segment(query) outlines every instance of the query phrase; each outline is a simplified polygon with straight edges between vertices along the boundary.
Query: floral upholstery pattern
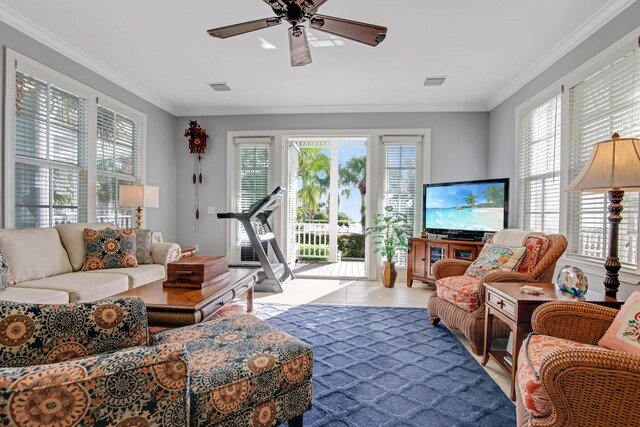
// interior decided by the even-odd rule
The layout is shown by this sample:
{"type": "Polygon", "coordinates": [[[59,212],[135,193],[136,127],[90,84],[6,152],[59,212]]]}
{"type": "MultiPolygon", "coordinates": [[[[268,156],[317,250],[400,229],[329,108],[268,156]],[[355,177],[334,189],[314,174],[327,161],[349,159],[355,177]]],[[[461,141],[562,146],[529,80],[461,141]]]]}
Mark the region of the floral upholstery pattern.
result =
{"type": "Polygon", "coordinates": [[[477,278],[482,278],[494,270],[508,271],[512,271],[516,269],[526,251],[526,247],[510,247],[491,244],[486,244],[477,258],[468,268],[465,275],[477,278]]]}
{"type": "Polygon", "coordinates": [[[518,268],[518,272],[528,274],[533,272],[539,260],[543,257],[550,246],[550,240],[543,236],[531,236],[525,241],[525,246],[527,249],[518,268]]]}
{"type": "Polygon", "coordinates": [[[0,367],[22,367],[60,362],[135,346],[146,345],[148,336],[146,308],[142,299],[134,298],[103,300],[98,302],[57,305],[24,304],[0,301],[0,367]]]}
{"type": "Polygon", "coordinates": [[[0,249],[0,292],[10,286],[14,286],[14,281],[11,272],[7,259],[4,253],[0,249]]]}
{"type": "Polygon", "coordinates": [[[438,297],[455,305],[463,309],[471,312],[477,310],[480,306],[479,294],[478,290],[481,279],[466,275],[460,276],[452,276],[439,279],[436,283],[436,293],[438,297]]]}
{"type": "Polygon", "coordinates": [[[23,427],[42,426],[116,425],[121,427],[130,426],[166,426],[185,427],[189,425],[188,398],[188,375],[186,354],[180,346],[136,347],[116,352],[53,364],[25,367],[3,368],[0,383],[0,424],[23,427]]]}
{"type": "Polygon", "coordinates": [[[190,397],[192,409],[192,423],[196,425],[253,426],[270,427],[296,417],[311,407],[311,381],[313,362],[312,348],[294,337],[270,326],[254,316],[243,314],[226,317],[185,328],[165,331],[156,336],[155,342],[161,344],[183,344],[189,353],[190,387],[190,397]]]}
{"type": "Polygon", "coordinates": [[[517,378],[523,403],[530,415],[534,417],[541,418],[549,416],[552,411],[551,403],[543,385],[537,375],[541,366],[543,359],[550,354],[558,350],[568,348],[600,348],[596,346],[544,335],[531,334],[523,346],[518,357],[518,367],[517,378]],[[529,360],[527,362],[527,353],[529,360]]]}
{"type": "Polygon", "coordinates": [[[84,232],[86,248],[83,270],[85,271],[116,268],[130,268],[138,266],[136,255],[136,229],[126,229],[122,230],[110,228],[102,230],[86,229],[84,232]]]}

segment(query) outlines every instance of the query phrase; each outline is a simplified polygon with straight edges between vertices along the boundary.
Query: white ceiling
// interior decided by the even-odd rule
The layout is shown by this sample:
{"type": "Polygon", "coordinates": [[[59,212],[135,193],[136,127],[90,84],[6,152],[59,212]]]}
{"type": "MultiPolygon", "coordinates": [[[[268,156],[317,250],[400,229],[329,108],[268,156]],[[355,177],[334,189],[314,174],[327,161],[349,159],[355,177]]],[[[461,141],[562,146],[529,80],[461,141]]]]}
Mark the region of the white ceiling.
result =
{"type": "Polygon", "coordinates": [[[346,111],[487,111],[531,79],[630,4],[633,0],[330,0],[319,10],[323,14],[383,25],[389,28],[387,39],[376,48],[340,39],[315,30],[309,35],[321,42],[333,41],[334,47],[312,47],[313,64],[299,68],[290,67],[286,24],[225,40],[214,39],[206,34],[207,29],[270,16],[272,10],[261,0],[121,0],[99,1],[75,0],[0,0],[0,19],[21,30],[157,105],[177,115],[346,111]],[[427,76],[449,76],[444,86],[426,88],[421,85],[427,76]],[[232,88],[231,92],[213,92],[205,83],[226,81],[232,88]],[[261,38],[277,49],[263,49],[261,38]]]}

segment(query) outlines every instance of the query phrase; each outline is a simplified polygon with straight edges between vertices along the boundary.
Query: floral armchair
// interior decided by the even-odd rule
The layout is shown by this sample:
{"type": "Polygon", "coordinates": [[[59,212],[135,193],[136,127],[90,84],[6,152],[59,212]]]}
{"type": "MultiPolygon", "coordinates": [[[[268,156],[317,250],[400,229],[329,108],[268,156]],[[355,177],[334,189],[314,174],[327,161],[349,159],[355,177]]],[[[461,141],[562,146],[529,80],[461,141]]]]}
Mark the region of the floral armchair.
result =
{"type": "MultiPolygon", "coordinates": [[[[484,348],[485,295],[485,283],[498,282],[530,283],[551,281],[557,261],[567,248],[567,239],[560,234],[538,235],[529,237],[525,243],[527,251],[515,272],[494,271],[481,278],[464,275],[471,262],[457,259],[449,259],[436,262],[433,269],[436,280],[436,292],[430,298],[427,303],[430,323],[435,326],[442,320],[449,328],[460,329],[467,338],[474,354],[482,355],[484,348]]],[[[492,329],[493,338],[506,336],[510,329],[495,317],[492,329]]]]}
{"type": "Polygon", "coordinates": [[[145,305],[140,298],[123,298],[83,304],[41,305],[0,302],[0,425],[32,426],[37,425],[77,426],[81,425],[116,426],[196,426],[220,425],[272,427],[286,421],[292,426],[302,426],[302,414],[311,406],[311,376],[313,356],[309,346],[250,315],[237,315],[189,327],[165,331],[156,337],[154,345],[150,346],[145,305]]]}

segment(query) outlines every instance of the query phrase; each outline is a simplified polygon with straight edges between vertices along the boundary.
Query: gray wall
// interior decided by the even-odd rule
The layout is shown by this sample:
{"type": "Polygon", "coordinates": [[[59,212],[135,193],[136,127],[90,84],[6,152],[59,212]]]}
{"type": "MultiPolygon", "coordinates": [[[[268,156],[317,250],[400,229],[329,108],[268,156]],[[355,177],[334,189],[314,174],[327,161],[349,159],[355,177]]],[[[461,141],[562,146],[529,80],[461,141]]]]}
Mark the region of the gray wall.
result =
{"type": "MultiPolygon", "coordinates": [[[[515,132],[515,108],[537,94],[623,37],[640,26],[640,1],[633,4],[594,34],[550,67],[529,83],[490,112],[489,130],[490,134],[488,171],[489,177],[513,177],[515,172],[515,151],[516,147],[515,132]]],[[[590,282],[595,289],[602,289],[602,277],[591,277],[590,282]]],[[[636,286],[624,286],[621,290],[621,295],[626,297],[629,293],[638,290],[636,286]]]]}
{"type": "MultiPolygon", "coordinates": [[[[175,157],[176,147],[175,143],[177,119],[172,115],[142,99],[64,56],[38,42],[0,21],[0,43],[3,49],[2,59],[0,60],[2,81],[0,85],[0,99],[4,99],[5,59],[4,50],[8,47],[99,91],[147,114],[148,125],[147,136],[147,184],[160,186],[160,209],[148,209],[145,213],[147,226],[163,232],[165,240],[176,241],[176,164],[175,157]]],[[[3,103],[0,107],[0,116],[4,118],[3,103]]]]}
{"type": "Polygon", "coordinates": [[[207,206],[213,206],[219,211],[226,209],[227,174],[229,169],[227,163],[227,131],[234,131],[376,129],[401,129],[430,128],[432,132],[431,181],[437,182],[486,178],[488,161],[486,148],[489,140],[488,113],[372,113],[368,114],[311,114],[289,115],[222,116],[179,118],[177,137],[180,142],[177,158],[178,170],[177,200],[178,204],[178,241],[184,244],[199,244],[202,253],[215,254],[225,254],[225,223],[214,216],[206,215],[207,206]],[[183,131],[194,118],[209,134],[208,149],[203,159],[204,183],[200,191],[200,233],[194,233],[194,190],[192,182],[193,158],[189,153],[183,131]]]}

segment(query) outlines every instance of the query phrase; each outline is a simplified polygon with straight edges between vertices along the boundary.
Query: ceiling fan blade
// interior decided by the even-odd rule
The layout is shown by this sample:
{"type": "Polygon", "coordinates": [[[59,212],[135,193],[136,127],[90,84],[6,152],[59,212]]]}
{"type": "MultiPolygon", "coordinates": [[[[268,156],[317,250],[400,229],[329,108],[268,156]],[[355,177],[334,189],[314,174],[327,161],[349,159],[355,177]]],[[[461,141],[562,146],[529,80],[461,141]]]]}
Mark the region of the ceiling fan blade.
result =
{"type": "Polygon", "coordinates": [[[281,19],[273,17],[232,25],[208,30],[207,32],[210,36],[223,39],[234,36],[278,25],[282,23],[281,19]]]}
{"type": "Polygon", "coordinates": [[[271,7],[278,15],[286,13],[286,3],[282,0],[262,0],[271,7]]]}
{"type": "Polygon", "coordinates": [[[289,30],[290,52],[291,56],[291,65],[295,67],[311,64],[312,60],[306,33],[305,28],[301,26],[296,27],[291,27],[289,30]]]}
{"type": "MultiPolygon", "coordinates": [[[[300,6],[303,11],[308,12],[313,12],[329,0],[295,0],[298,5],[300,6]]],[[[264,0],[267,1],[269,0],[264,0]]]]}
{"type": "Polygon", "coordinates": [[[322,31],[337,35],[355,41],[374,46],[376,46],[386,38],[387,28],[380,26],[323,15],[315,14],[310,19],[310,27],[322,31]]]}

